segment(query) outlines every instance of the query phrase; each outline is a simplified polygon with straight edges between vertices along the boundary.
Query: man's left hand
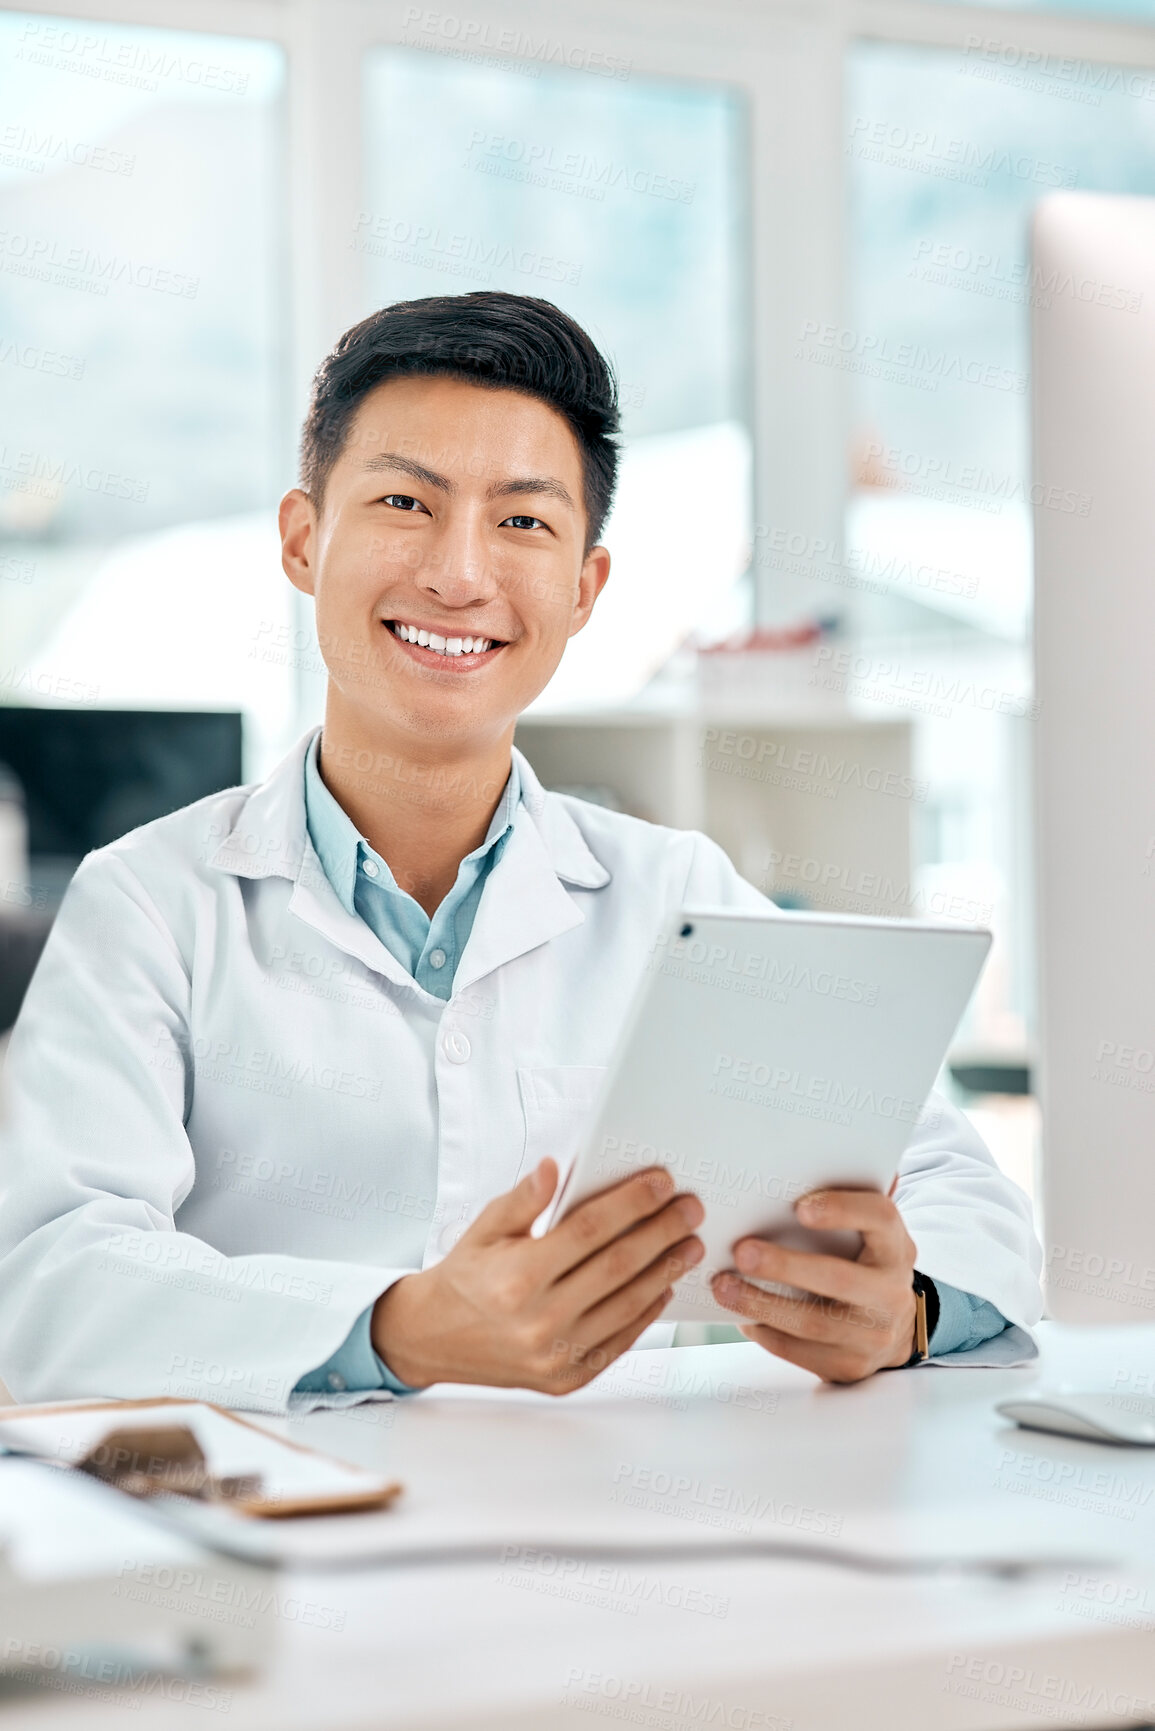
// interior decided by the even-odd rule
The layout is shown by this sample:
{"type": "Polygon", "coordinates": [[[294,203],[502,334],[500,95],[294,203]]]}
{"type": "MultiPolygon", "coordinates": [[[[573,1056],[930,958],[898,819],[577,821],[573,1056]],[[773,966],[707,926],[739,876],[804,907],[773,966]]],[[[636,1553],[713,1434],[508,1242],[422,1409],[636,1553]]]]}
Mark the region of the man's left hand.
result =
{"type": "Polygon", "coordinates": [[[857,1230],[865,1241],[857,1260],[788,1249],[760,1239],[742,1239],[734,1246],[737,1273],[715,1275],[711,1286],[718,1303],[747,1319],[741,1332],[772,1353],[835,1383],[855,1382],[882,1368],[904,1365],[913,1352],[916,1306],[912,1285],[916,1248],[891,1197],[870,1191],[830,1190],[803,1196],[795,1206],[799,1222],[808,1227],[857,1230]],[[798,1288],[808,1296],[792,1299],[763,1291],[741,1278],[742,1274],[798,1288]]]}

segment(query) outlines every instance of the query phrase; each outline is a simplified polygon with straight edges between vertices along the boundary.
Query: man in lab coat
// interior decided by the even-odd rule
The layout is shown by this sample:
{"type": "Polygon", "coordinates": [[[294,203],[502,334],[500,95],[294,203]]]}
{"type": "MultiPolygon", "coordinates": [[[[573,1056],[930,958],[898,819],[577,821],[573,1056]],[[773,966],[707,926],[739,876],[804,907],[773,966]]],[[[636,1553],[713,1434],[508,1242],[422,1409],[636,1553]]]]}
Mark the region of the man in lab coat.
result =
{"type": "MultiPolygon", "coordinates": [[[[89,854],[71,883],[12,1038],[6,1073],[0,1203],[0,1373],[18,1399],[173,1394],[266,1409],[382,1397],[450,1380],[565,1392],[581,1385],[658,1323],[674,1280],[700,1258],[701,1204],[660,1171],[640,1172],[537,1238],[529,1230],[550,1199],[666,912],[680,904],[767,908],[715,844],[544,790],[512,743],[516,719],[546,684],[609,577],[610,556],[598,539],[614,490],[617,416],[612,376],[587,334],[548,302],[490,292],[393,305],[348,331],[318,371],[302,443],[301,483],[280,504],[284,571],[313,600],[329,679],[325,715],[263,783],[218,793],[89,854]]],[[[914,1357],[916,1273],[929,1302],[934,1356],[974,1354],[1037,1320],[1039,1254],[1025,1197],[998,1170],[970,1125],[943,1100],[915,1131],[893,1195],[833,1191],[798,1204],[802,1221],[862,1233],[857,1262],[746,1240],[713,1290],[755,1342],[831,1381],[853,1381],[914,1357]],[[768,1295],[745,1275],[791,1284],[805,1297],[768,1295]]]]}

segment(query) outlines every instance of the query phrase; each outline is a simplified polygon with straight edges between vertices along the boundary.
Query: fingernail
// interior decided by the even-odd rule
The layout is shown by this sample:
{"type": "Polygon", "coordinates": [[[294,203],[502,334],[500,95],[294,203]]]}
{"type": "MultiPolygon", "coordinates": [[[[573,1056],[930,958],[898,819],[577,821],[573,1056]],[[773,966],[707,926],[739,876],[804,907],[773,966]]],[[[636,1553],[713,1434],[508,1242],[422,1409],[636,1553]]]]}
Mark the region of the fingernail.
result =
{"type": "Polygon", "coordinates": [[[822,1211],[825,1205],[825,1198],[820,1195],[813,1195],[802,1198],[798,1203],[796,1211],[801,1215],[810,1216],[818,1216],[822,1211]]]}
{"type": "Polygon", "coordinates": [[[736,1264],[741,1270],[749,1272],[756,1269],[760,1260],[760,1253],[757,1247],[749,1242],[738,1245],[735,1255],[736,1264]]]}
{"type": "Polygon", "coordinates": [[[740,1284],[736,1278],[727,1272],[716,1277],[713,1283],[715,1292],[726,1295],[735,1292],[740,1284]]]}
{"type": "Polygon", "coordinates": [[[646,1182],[652,1190],[660,1194],[673,1189],[673,1180],[669,1173],[662,1171],[656,1171],[646,1175],[646,1182]]]}
{"type": "Polygon", "coordinates": [[[688,1246],[682,1258],[688,1266],[693,1266],[700,1262],[705,1254],[704,1246],[698,1241],[688,1246]]]}
{"type": "Polygon", "coordinates": [[[680,1214],[688,1227],[693,1228],[700,1224],[704,1217],[704,1209],[698,1198],[690,1196],[684,1199],[680,1205],[680,1214]]]}

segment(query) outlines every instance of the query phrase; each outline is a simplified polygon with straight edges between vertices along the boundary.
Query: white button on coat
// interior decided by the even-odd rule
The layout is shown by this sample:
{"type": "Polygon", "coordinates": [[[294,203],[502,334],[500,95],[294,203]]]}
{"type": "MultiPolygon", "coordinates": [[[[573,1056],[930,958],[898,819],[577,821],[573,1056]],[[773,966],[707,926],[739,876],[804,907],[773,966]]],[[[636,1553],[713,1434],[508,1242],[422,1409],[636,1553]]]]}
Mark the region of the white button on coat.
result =
{"type": "MultiPolygon", "coordinates": [[[[437,1260],[453,1232],[545,1155],[572,1154],[665,911],[682,903],[765,909],[768,905],[705,836],[655,826],[543,789],[520,756],[523,794],[445,1003],[416,984],[362,920],[345,912],[306,836],[302,768],[310,732],[262,784],[228,790],[145,826],[88,856],[70,884],[10,1042],[0,1105],[0,1377],[19,1401],[173,1394],[281,1412],[295,1383],[340,1347],[354,1321],[397,1277],[437,1260]]],[[[1030,1326],[1041,1311],[1029,1202],[998,1170],[974,1129],[947,1101],[903,1155],[897,1197],[926,1273],[991,1301],[1012,1321],[1030,1326]]],[[[646,1338],[666,1345],[672,1329],[659,1323],[646,1338]]]]}
{"type": "Polygon", "coordinates": [[[443,1050],[449,1061],[455,1064],[465,1064],[471,1056],[472,1048],[469,1039],[460,1030],[450,1029],[443,1034],[442,1043],[443,1050]]]}

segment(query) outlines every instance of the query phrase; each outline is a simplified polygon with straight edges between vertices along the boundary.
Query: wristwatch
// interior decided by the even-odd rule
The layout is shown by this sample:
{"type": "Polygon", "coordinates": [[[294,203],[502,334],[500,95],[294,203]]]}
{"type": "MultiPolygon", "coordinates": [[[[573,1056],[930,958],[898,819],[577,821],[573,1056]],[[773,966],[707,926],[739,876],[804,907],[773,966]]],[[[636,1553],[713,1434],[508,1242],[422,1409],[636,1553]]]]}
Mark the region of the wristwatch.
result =
{"type": "Polygon", "coordinates": [[[939,1297],[933,1281],[916,1270],[913,1275],[912,1285],[915,1296],[916,1311],[915,1318],[915,1343],[913,1352],[902,1368],[906,1368],[924,1362],[929,1357],[929,1344],[938,1321],[939,1309],[939,1297]]]}

